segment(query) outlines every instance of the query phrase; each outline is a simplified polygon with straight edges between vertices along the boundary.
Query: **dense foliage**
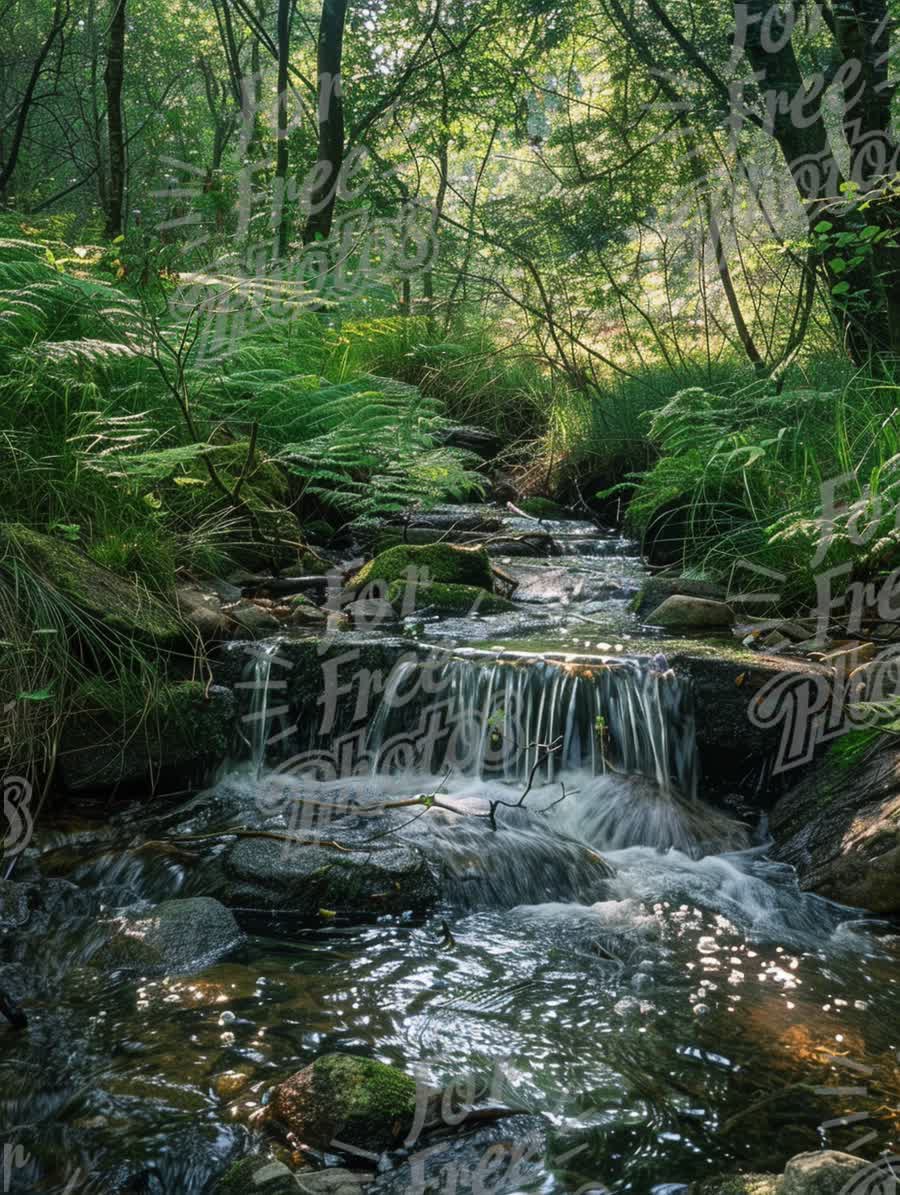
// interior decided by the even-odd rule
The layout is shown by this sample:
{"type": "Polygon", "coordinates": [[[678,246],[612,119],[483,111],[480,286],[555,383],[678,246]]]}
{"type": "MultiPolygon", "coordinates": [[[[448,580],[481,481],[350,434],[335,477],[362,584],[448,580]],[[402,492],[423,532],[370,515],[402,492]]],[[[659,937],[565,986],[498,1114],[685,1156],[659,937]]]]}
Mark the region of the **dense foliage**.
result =
{"type": "Polygon", "coordinates": [[[863,543],[846,527],[832,534],[824,565],[850,563],[847,581],[875,576],[893,564],[897,329],[896,154],[887,68],[894,34],[888,5],[708,8],[689,0],[583,3],[579,0],[175,0],[0,0],[0,383],[3,516],[84,548],[94,561],[166,598],[179,578],[284,564],[308,545],[350,538],[382,514],[486,492],[499,474],[520,496],[557,496],[607,510],[682,568],[743,587],[742,569],[780,576],[768,605],[791,610],[811,598],[825,484],[842,477],[844,509],[876,529],[863,543]],[[495,439],[492,466],[452,444],[459,425],[480,427],[495,439]]]}

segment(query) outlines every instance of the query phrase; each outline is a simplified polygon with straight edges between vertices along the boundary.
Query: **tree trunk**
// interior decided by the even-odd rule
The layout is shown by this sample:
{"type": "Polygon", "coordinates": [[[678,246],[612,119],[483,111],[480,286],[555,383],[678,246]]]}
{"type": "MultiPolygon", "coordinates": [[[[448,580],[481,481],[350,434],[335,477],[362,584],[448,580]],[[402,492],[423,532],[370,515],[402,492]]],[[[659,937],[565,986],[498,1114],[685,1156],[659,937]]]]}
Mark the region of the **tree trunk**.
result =
{"type": "Polygon", "coordinates": [[[290,233],[290,223],[286,200],[289,159],[288,132],[288,75],[291,23],[293,0],[279,0],[277,24],[277,43],[278,57],[277,80],[277,143],[273,203],[273,222],[277,230],[277,255],[281,259],[287,255],[290,233]]]}
{"type": "Polygon", "coordinates": [[[338,187],[345,151],[345,133],[341,75],[347,0],[323,0],[321,14],[317,59],[319,98],[318,124],[319,132],[316,180],[308,198],[310,210],[304,233],[304,242],[308,244],[329,237],[332,228],[338,187]]]}
{"type": "Polygon", "coordinates": [[[122,235],[124,227],[124,216],[126,173],[126,157],[122,97],[124,77],[124,63],[126,28],[126,0],[113,0],[113,11],[109,31],[108,53],[105,75],[109,156],[109,178],[105,233],[108,238],[113,239],[122,235]]]}
{"type": "Polygon", "coordinates": [[[47,59],[56,41],[61,35],[70,15],[68,0],[64,6],[62,0],[56,0],[52,25],[42,45],[33,65],[23,96],[17,108],[9,150],[0,164],[0,199],[4,196],[8,188],[17,164],[29,115],[35,100],[35,92],[47,59]]]}
{"type": "Polygon", "coordinates": [[[863,364],[873,351],[900,351],[900,257],[889,241],[874,252],[864,252],[857,265],[846,264],[859,255],[853,245],[842,252],[837,238],[846,233],[855,238],[868,223],[893,232],[897,227],[897,211],[894,202],[875,202],[862,214],[846,190],[848,183],[863,194],[895,169],[896,144],[890,130],[890,92],[886,79],[886,64],[879,60],[888,28],[885,0],[847,0],[835,6],[834,37],[839,57],[838,74],[844,82],[845,109],[842,129],[850,152],[850,179],[846,179],[838,164],[822,111],[820,84],[815,80],[805,83],[785,21],[793,18],[770,8],[768,0],[749,0],[745,53],[767,100],[766,131],[774,138],[796,186],[811,230],[827,222],[836,248],[825,253],[825,274],[832,292],[832,313],[843,331],[847,351],[857,364],[863,364]],[[761,33],[766,21],[772,41],[764,46],[761,33]],[[839,286],[850,298],[833,290],[839,286]],[[868,296],[856,303],[852,296],[868,296]]]}

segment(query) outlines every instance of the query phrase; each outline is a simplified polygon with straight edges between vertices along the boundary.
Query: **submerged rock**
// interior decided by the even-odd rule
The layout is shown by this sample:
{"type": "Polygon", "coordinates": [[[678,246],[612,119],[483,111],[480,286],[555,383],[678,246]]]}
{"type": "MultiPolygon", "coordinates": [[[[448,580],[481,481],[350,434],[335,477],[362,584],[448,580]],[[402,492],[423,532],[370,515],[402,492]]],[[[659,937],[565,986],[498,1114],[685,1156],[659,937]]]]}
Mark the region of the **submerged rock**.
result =
{"type": "Polygon", "coordinates": [[[734,616],[730,607],[724,602],[681,594],[672,594],[647,616],[647,622],[657,626],[674,629],[712,629],[730,627],[734,621],[734,616]]]}
{"type": "Polygon", "coordinates": [[[779,1195],[782,1183],[781,1175],[762,1173],[752,1173],[721,1176],[699,1182],[690,1187],[690,1195],[779,1195]]]}
{"type": "Polygon", "coordinates": [[[544,1161],[548,1147],[548,1126],[542,1117],[522,1114],[468,1131],[464,1123],[459,1132],[443,1137],[431,1136],[421,1143],[423,1147],[394,1169],[383,1172],[367,1190],[367,1195],[407,1195],[413,1191],[450,1192],[500,1195],[504,1192],[526,1190],[545,1175],[544,1161]]]}
{"type": "Polygon", "coordinates": [[[92,962],[112,969],[175,974],[189,974],[210,965],[233,949],[243,937],[232,913],[218,901],[204,896],[186,899],[166,901],[152,908],[125,911],[113,921],[111,939],[94,954],[92,962]]]}
{"type": "Polygon", "coordinates": [[[444,543],[425,546],[399,545],[381,553],[361,569],[350,581],[350,588],[358,590],[378,580],[388,586],[396,582],[406,582],[411,575],[437,583],[474,585],[488,590],[492,589],[491,566],[486,552],[481,548],[465,548],[444,543]]]}
{"type": "Polygon", "coordinates": [[[809,776],[776,803],[769,826],[776,840],[773,856],[796,867],[801,887],[841,903],[881,913],[900,913],[900,752],[889,746],[857,766],[834,750],[823,766],[809,776]]]}
{"type": "Polygon", "coordinates": [[[330,1054],[321,1057],[273,1089],[267,1115],[289,1131],[302,1143],[316,1149],[333,1152],[347,1146],[373,1153],[378,1153],[402,1142],[414,1126],[417,1100],[417,1082],[401,1071],[375,1060],[351,1055],[330,1054]]]}

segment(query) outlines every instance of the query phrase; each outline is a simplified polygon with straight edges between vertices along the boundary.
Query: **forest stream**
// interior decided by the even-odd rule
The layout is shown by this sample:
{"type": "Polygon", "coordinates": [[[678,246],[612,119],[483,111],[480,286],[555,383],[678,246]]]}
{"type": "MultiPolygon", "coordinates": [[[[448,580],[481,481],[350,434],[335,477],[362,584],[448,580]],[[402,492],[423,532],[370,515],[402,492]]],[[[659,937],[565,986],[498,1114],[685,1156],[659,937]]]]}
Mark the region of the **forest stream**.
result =
{"type": "MultiPolygon", "coordinates": [[[[190,800],[44,819],[31,848],[2,888],[3,984],[28,1002],[27,1033],[0,1032],[0,1120],[22,1163],[8,1168],[6,1190],[61,1192],[208,1192],[234,1159],[260,1145],[254,1117],[276,1083],[329,1051],[365,1055],[406,1070],[424,1084],[470,1083],[527,1125],[543,1124],[540,1156],[509,1187],[550,1193],[606,1190],[667,1195],[706,1177],[737,1170],[781,1170],[786,1156],[818,1148],[846,1149],[877,1133],[877,1149],[897,1153],[897,962],[900,936],[891,924],[801,891],[791,868],[767,859],[765,814],[733,816],[703,801],[689,687],[668,671],[667,643],[643,629],[627,608],[644,572],[632,545],[589,524],[547,524],[563,554],[501,562],[517,578],[516,612],[445,620],[411,617],[402,633],[422,649],[420,659],[398,664],[364,726],[365,765],[346,781],[286,761],[276,687],[272,687],[283,639],[244,651],[245,744],[215,785],[190,800]],[[355,913],[316,909],[316,917],[271,894],[291,889],[291,838],[334,824],[331,807],[362,847],[372,849],[385,831],[368,821],[367,806],[396,804],[386,817],[393,852],[415,851],[438,879],[437,899],[355,913]],[[195,920],[156,968],[127,941],[139,942],[161,902],[212,897],[232,907],[241,935],[229,935],[228,926],[195,920]],[[421,751],[421,704],[397,698],[423,680],[440,694],[456,739],[430,739],[421,751]],[[269,901],[252,899],[258,871],[269,859],[269,901]],[[297,821],[296,799],[319,810],[323,822],[297,821]],[[418,808],[398,808],[417,793],[426,797],[418,808]],[[248,837],[214,838],[242,826],[248,837]]],[[[381,1158],[372,1192],[395,1190],[409,1151],[381,1158]]]]}

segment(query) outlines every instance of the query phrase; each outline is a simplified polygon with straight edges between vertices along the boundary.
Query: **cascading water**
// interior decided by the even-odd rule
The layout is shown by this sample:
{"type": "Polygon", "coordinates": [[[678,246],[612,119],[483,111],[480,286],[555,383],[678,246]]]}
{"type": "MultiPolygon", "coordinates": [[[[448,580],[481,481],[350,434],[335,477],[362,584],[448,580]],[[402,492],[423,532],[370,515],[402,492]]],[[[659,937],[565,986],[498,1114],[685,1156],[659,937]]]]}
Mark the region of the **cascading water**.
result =
{"type": "Polygon", "coordinates": [[[286,707],[279,702],[275,689],[284,687],[285,681],[272,678],[272,666],[279,651],[279,640],[274,640],[257,644],[245,669],[240,688],[250,693],[249,708],[242,721],[249,727],[249,743],[251,755],[251,765],[254,775],[259,779],[265,766],[267,748],[270,742],[273,721],[287,713],[286,707]]]}
{"type": "MultiPolygon", "coordinates": [[[[381,688],[392,648],[356,664],[382,700],[369,725],[368,754],[346,769],[296,768],[297,754],[322,745],[321,686],[305,655],[274,643],[232,646],[228,682],[238,681],[250,760],[208,792],[175,807],[135,808],[83,825],[63,805],[59,827],[43,825],[0,898],[0,984],[28,1009],[28,1034],[0,1030],[0,1121],[7,1190],[24,1195],[127,1191],[207,1195],[232,1161],[267,1145],[250,1128],[271,1086],[326,1051],[376,1056],[437,1084],[488,1084],[506,1104],[548,1115],[554,1147],[525,1188],[552,1195],[603,1189],[618,1195],[658,1195],[737,1171],[781,1171],[788,1156],[826,1144],[866,1155],[897,1154],[897,930],[799,890],[791,870],[746,849],[698,797],[690,694],[658,659],[552,658],[532,652],[463,652],[396,666],[381,688]],[[198,945],[198,963],[149,967],[140,933],[178,897],[219,899],[233,908],[248,936],[212,966],[198,922],[177,934],[178,951],[198,945]],[[431,910],[387,912],[382,902],[405,861],[424,852],[440,873],[431,910]],[[344,904],[323,900],[305,923],[292,908],[295,895],[346,869],[344,904]],[[110,935],[117,913],[142,902],[125,938],[110,935]],[[96,949],[118,948],[118,969],[96,949]]],[[[329,736],[353,730],[356,687],[335,708],[329,736]]],[[[376,1195],[412,1189],[403,1166],[381,1170],[376,1195]]],[[[501,1179],[480,1142],[466,1173],[501,1179]]],[[[433,1189],[461,1190],[456,1169],[438,1173],[433,1189]]]]}
{"type": "Polygon", "coordinates": [[[562,772],[584,769],[595,775],[611,771],[648,776],[665,792],[673,788],[689,798],[697,794],[697,763],[691,693],[660,658],[648,664],[632,659],[563,661],[450,656],[446,659],[401,663],[392,673],[368,735],[367,747],[374,775],[400,769],[438,773],[444,770],[485,779],[554,781],[562,772]]]}

